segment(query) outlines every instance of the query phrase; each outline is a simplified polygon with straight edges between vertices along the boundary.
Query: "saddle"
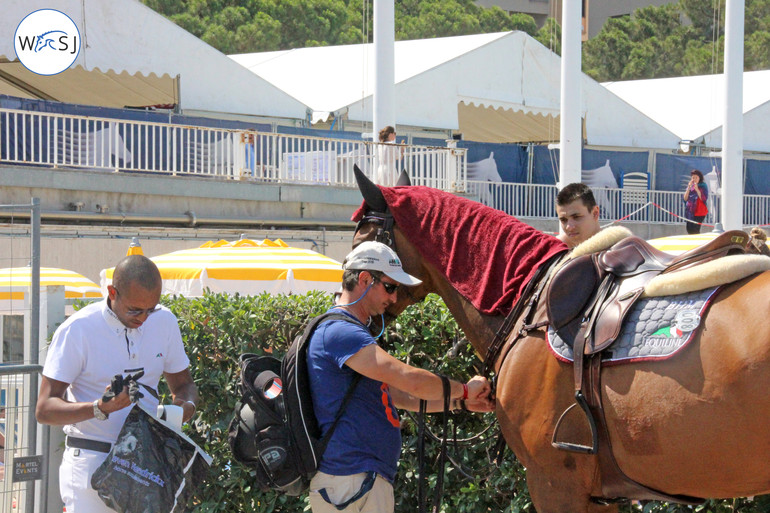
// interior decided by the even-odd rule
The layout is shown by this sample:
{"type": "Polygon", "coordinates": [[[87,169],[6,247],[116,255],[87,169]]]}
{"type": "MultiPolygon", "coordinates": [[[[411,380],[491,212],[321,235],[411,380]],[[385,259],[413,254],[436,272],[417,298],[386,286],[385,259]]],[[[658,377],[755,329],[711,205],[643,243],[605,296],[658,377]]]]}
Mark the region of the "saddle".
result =
{"type": "Polygon", "coordinates": [[[613,455],[602,404],[600,379],[601,365],[601,352],[613,343],[620,333],[624,319],[644,292],[646,284],[656,276],[678,272],[729,255],[746,253],[749,236],[744,231],[734,230],[723,233],[707,244],[677,256],[660,251],[639,237],[627,237],[606,250],[577,257],[568,261],[555,272],[545,292],[545,299],[548,322],[563,340],[573,345],[575,401],[560,417],[554,430],[552,444],[559,449],[590,454],[598,454],[603,498],[632,497],[642,499],[674,501],[693,504],[703,503],[702,499],[684,496],[672,496],[646,487],[628,478],[619,467],[613,455]],[[577,406],[584,412],[591,430],[591,445],[558,440],[559,427],[572,409],[577,406]]]}

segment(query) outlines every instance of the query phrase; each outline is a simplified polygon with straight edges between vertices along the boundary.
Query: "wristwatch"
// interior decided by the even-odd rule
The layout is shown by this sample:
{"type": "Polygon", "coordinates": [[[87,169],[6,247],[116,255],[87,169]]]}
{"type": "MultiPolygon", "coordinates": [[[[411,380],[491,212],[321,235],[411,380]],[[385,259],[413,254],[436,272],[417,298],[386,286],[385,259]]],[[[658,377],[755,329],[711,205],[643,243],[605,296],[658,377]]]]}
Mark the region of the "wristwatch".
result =
{"type": "Polygon", "coordinates": [[[97,420],[103,421],[108,419],[109,415],[105,413],[99,408],[98,403],[99,405],[99,401],[98,399],[93,402],[93,407],[94,415],[97,420]]]}

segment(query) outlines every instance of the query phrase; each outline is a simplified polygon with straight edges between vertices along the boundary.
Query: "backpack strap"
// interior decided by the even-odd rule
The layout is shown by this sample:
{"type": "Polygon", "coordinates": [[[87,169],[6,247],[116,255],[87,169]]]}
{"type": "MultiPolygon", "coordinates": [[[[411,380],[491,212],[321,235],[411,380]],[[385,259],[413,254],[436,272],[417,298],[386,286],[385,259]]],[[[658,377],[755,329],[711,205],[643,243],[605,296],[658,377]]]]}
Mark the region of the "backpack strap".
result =
{"type": "Polygon", "coordinates": [[[319,442],[320,454],[323,455],[327,445],[331,438],[335,430],[339,420],[340,420],[349,402],[352,398],[353,393],[362,376],[361,374],[356,373],[351,384],[344,397],[338,413],[336,415],[332,425],[324,436],[319,442]]]}
{"type": "MultiPolygon", "coordinates": [[[[331,426],[319,443],[320,455],[323,455],[328,444],[336,428],[336,427],[352,397],[354,391],[362,376],[361,374],[356,373],[344,397],[340,407],[331,426]]],[[[329,311],[313,319],[307,328],[308,331],[307,336],[311,336],[314,329],[323,322],[327,320],[342,320],[356,324],[361,324],[359,321],[346,314],[342,313],[329,311]]]]}

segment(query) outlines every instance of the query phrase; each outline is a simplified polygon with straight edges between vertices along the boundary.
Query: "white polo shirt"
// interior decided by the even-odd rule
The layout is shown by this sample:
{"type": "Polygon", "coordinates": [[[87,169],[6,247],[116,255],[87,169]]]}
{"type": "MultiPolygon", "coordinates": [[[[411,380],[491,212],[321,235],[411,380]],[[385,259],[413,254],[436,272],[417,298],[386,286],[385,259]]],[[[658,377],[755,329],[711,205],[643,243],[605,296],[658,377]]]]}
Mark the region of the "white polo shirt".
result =
{"type": "MultiPolygon", "coordinates": [[[[189,366],[176,317],[165,307],[147,317],[146,321],[137,330],[125,327],[108,306],[106,300],[89,305],[68,318],[56,331],[49,349],[43,373],[46,377],[69,384],[65,398],[73,402],[91,402],[102,397],[113,376],[134,374],[140,370],[146,372],[139,382],[157,390],[158,382],[163,373],[175,373],[183,371],[189,366]]],[[[64,426],[64,431],[67,435],[114,443],[131,408],[131,406],[109,414],[109,419],[105,421],[93,419],[64,426]]],[[[150,411],[155,411],[159,401],[141,387],[144,396],[139,402],[150,411]]]]}

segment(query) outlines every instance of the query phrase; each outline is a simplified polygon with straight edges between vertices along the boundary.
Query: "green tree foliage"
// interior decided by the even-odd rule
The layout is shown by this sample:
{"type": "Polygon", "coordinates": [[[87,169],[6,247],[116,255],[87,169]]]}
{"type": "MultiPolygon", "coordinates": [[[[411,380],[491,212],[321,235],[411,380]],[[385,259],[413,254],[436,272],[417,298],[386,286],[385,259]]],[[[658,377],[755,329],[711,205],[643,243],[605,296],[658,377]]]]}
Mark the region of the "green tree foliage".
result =
{"type": "MultiPolygon", "coordinates": [[[[312,46],[352,44],[372,41],[372,0],[141,0],[148,6],[214,47],[227,54],[280,50],[312,46]]],[[[402,40],[519,30],[535,36],[537,27],[532,17],[524,14],[509,14],[497,7],[485,8],[478,6],[471,0],[404,0],[395,3],[395,23],[396,39],[402,40]]]]}
{"type": "MultiPolygon", "coordinates": [[[[312,46],[352,44],[372,41],[372,0],[141,0],[148,6],[226,54],[279,50],[312,46]]],[[[639,9],[629,16],[609,19],[598,35],[583,45],[583,70],[598,81],[654,78],[719,73],[723,67],[725,0],[680,0],[660,7],[652,6],[639,9]]],[[[483,8],[468,0],[401,0],[394,3],[396,40],[416,39],[519,30],[527,33],[560,55],[561,31],[559,25],[550,17],[539,30],[532,17],[525,14],[510,14],[497,7],[483,8]]],[[[745,33],[745,70],[756,70],[770,68],[770,0],[746,0],[745,33]]]]}
{"type": "MultiPolygon", "coordinates": [[[[243,297],[212,294],[193,299],[163,297],[162,302],[177,315],[187,353],[191,361],[191,372],[199,391],[200,399],[194,422],[184,427],[186,431],[214,460],[202,490],[195,496],[193,513],[231,513],[237,511],[260,513],[283,513],[309,511],[307,496],[293,497],[261,492],[253,487],[249,470],[231,460],[227,434],[237,398],[238,356],[245,352],[281,356],[310,318],[323,312],[331,306],[329,295],[311,293],[306,295],[274,296],[267,294],[243,297]]],[[[450,426],[459,439],[478,437],[450,448],[450,455],[457,465],[446,465],[444,496],[440,510],[444,513],[535,513],[526,487],[525,470],[508,449],[499,467],[489,463],[489,456],[496,438],[493,414],[456,413],[451,415],[450,426]]],[[[422,303],[409,307],[385,333],[382,346],[402,361],[459,379],[469,379],[479,362],[441,298],[431,295],[422,303]]],[[[416,425],[410,415],[402,414],[403,447],[395,487],[396,511],[417,511],[418,471],[416,425]]],[[[621,506],[620,513],[760,513],[770,511],[770,495],[752,499],[714,500],[693,508],[674,504],[651,502],[621,506]]],[[[429,440],[426,444],[426,462],[429,497],[437,478],[435,465],[438,446],[429,440]]],[[[435,433],[440,433],[441,414],[428,414],[428,428],[435,433]]],[[[162,380],[159,392],[163,402],[171,401],[168,389],[162,380]]]]}
{"type": "MultiPolygon", "coordinates": [[[[724,42],[725,0],[681,0],[677,2],[658,7],[652,6],[639,9],[630,16],[608,20],[598,35],[583,45],[583,70],[598,81],[639,79],[721,73],[723,69],[724,42]]],[[[770,0],[746,0],[744,66],[746,70],[766,69],[770,63],[770,0]]]]}

